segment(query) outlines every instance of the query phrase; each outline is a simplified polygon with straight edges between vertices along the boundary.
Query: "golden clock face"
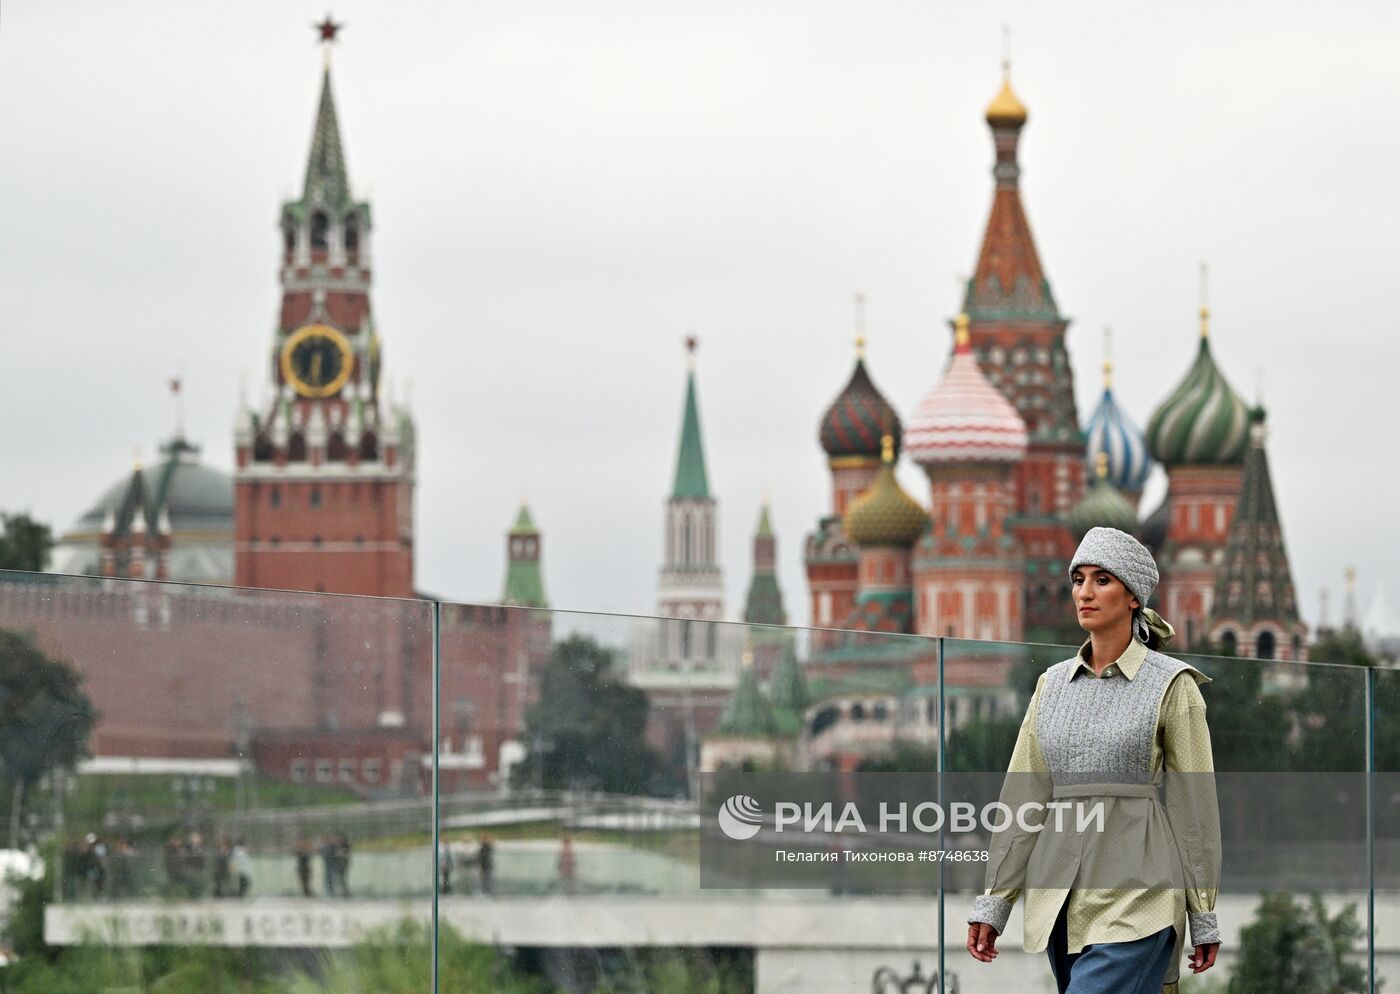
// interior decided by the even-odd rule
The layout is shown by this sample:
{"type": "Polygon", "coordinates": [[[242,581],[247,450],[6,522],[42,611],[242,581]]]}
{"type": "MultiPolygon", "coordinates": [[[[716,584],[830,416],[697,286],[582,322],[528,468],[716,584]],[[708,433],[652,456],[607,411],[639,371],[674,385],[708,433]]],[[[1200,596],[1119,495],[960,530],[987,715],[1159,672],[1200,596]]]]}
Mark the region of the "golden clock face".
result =
{"type": "Polygon", "coordinates": [[[354,354],[348,339],[338,329],[322,324],[306,325],[292,333],[283,345],[280,358],[281,371],[286,382],[290,383],[299,395],[310,398],[323,398],[333,396],[344,387],[353,372],[354,354]]]}

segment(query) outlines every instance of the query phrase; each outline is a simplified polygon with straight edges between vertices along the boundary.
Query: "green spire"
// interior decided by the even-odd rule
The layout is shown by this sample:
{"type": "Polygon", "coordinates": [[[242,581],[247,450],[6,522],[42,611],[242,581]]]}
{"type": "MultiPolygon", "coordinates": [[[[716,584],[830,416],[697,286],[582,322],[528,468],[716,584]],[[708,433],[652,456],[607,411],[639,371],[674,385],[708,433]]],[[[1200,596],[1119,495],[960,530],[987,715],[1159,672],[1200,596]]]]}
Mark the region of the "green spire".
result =
{"type": "Polygon", "coordinates": [[[679,452],[672,496],[673,499],[710,499],[704,458],[696,394],[694,369],[690,369],[687,379],[687,388],[679,452]]]}
{"type": "Polygon", "coordinates": [[[540,560],[540,534],[533,521],[527,505],[523,501],[517,518],[507,537],[508,563],[502,603],[515,606],[545,608],[549,606],[545,595],[540,560]]]}
{"type": "Polygon", "coordinates": [[[321,94],[304,184],[303,202],[308,205],[319,202],[328,206],[343,206],[351,200],[346,166],[331,87],[329,65],[323,73],[321,94]]]}
{"type": "Polygon", "coordinates": [[[728,707],[722,716],[719,727],[721,732],[735,736],[764,737],[773,735],[776,729],[773,715],[768,703],[761,693],[751,665],[742,667],[740,678],[728,707]]]}
{"type": "Polygon", "coordinates": [[[528,503],[522,502],[517,518],[509,534],[514,535],[538,535],[538,531],[534,523],[528,507],[528,503]]]}
{"type": "Polygon", "coordinates": [[[781,659],[771,678],[769,692],[775,723],[780,734],[789,735],[798,734],[802,727],[802,715],[811,702],[811,696],[796,655],[796,648],[790,637],[784,644],[781,659]]]}
{"type": "MultiPolygon", "coordinates": [[[[754,539],[754,571],[747,597],[743,619],[746,623],[757,625],[781,626],[787,623],[775,569],[775,538],[771,524],[768,504],[765,498],[754,539]]],[[[770,634],[757,629],[750,632],[755,641],[766,641],[770,634]]]]}

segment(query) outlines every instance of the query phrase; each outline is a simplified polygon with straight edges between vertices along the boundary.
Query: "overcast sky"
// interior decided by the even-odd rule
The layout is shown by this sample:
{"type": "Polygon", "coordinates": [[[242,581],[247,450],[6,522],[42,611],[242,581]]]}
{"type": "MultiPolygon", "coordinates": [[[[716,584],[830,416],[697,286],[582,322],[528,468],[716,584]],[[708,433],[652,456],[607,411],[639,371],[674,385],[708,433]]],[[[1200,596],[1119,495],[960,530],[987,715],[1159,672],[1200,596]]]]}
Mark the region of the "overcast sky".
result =
{"type": "MultiPolygon", "coordinates": [[[[419,437],[417,586],[455,600],[491,600],[501,595],[505,530],[526,495],[543,530],[547,592],[556,608],[652,613],[665,498],[673,471],[684,381],[683,335],[699,335],[699,394],[710,480],[719,499],[728,615],[741,613],[760,495],[771,493],[784,593],[793,623],[808,621],[801,541],[831,500],[816,423],[851,371],[853,291],[868,293],[869,364],[876,382],[906,418],[943,368],[960,279],[973,267],[991,197],[991,143],[981,112],[998,87],[1002,23],[1013,26],[1014,85],[1031,112],[1022,143],[1023,191],[1045,269],[1066,315],[1082,420],[1097,402],[1103,326],[1114,327],[1120,401],[1140,425],[1185,373],[1196,349],[1197,264],[1210,262],[1215,353],[1235,390],[1252,400],[1262,371],[1274,479],[1305,619],[1316,623],[1319,588],[1330,587],[1336,620],[1345,565],[1357,565],[1363,610],[1379,580],[1400,596],[1400,464],[1394,439],[1400,273],[1399,5],[1382,3],[1141,4],[939,3],[339,3],[333,13],[346,24],[332,70],[353,188],[374,203],[375,309],[391,378],[411,384],[419,437]]],[[[0,16],[0,447],[0,509],[27,509],[63,530],[175,424],[166,379],[184,376],[188,432],[212,463],[229,468],[240,375],[264,382],[277,306],[278,206],[301,184],[322,64],[310,25],[325,4],[10,0],[0,16]]],[[[928,484],[907,464],[900,478],[924,502],[928,484]]],[[[1142,512],[1163,490],[1159,471],[1142,512]]]]}

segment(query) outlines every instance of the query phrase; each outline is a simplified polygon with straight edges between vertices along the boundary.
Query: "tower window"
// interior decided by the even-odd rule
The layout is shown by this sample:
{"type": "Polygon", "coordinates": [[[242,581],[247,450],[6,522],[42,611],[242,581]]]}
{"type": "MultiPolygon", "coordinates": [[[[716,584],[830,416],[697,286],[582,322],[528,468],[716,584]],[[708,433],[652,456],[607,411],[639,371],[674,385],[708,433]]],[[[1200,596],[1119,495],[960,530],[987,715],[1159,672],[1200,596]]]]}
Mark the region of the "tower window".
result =
{"type": "Polygon", "coordinates": [[[289,440],[288,445],[288,453],[287,457],[289,461],[305,461],[307,457],[307,448],[304,436],[299,433],[295,433],[289,440]]]}
{"type": "Polygon", "coordinates": [[[344,244],[347,254],[358,252],[358,223],[355,215],[351,215],[346,218],[344,233],[344,244]]]}
{"type": "Polygon", "coordinates": [[[325,250],[328,246],[329,220],[324,212],[318,211],[312,215],[311,230],[311,246],[313,250],[325,250]]]}
{"type": "Polygon", "coordinates": [[[337,431],[330,436],[327,443],[327,460],[334,462],[346,461],[348,454],[348,448],[343,436],[337,431]]]}
{"type": "Polygon", "coordinates": [[[319,508],[322,504],[322,496],[319,487],[312,487],[309,496],[309,505],[313,508],[319,508]]]}
{"type": "Polygon", "coordinates": [[[360,448],[360,459],[367,461],[374,461],[378,456],[378,451],[377,440],[372,432],[366,432],[361,439],[360,448]]]}
{"type": "Polygon", "coordinates": [[[289,255],[293,253],[295,249],[296,236],[294,227],[289,223],[283,226],[284,244],[285,252],[289,255]]]}

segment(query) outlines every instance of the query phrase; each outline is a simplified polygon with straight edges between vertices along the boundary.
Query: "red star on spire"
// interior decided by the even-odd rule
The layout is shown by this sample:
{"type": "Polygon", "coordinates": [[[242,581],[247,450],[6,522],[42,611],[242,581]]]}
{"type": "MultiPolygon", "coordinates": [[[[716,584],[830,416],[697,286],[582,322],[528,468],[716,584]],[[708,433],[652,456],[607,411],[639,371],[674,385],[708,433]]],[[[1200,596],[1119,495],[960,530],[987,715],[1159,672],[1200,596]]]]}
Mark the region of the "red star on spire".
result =
{"type": "Polygon", "coordinates": [[[337,32],[344,27],[344,23],[335,23],[328,12],[323,21],[312,26],[319,32],[320,42],[327,44],[333,43],[336,39],[337,32]]]}
{"type": "Polygon", "coordinates": [[[692,334],[687,336],[684,340],[684,343],[687,351],[693,355],[698,347],[698,338],[692,334]]]}

